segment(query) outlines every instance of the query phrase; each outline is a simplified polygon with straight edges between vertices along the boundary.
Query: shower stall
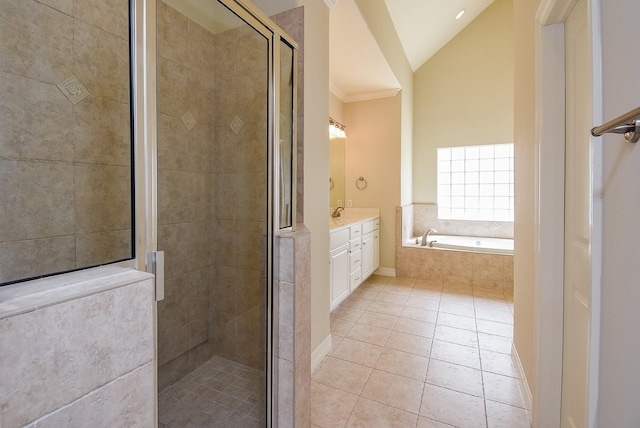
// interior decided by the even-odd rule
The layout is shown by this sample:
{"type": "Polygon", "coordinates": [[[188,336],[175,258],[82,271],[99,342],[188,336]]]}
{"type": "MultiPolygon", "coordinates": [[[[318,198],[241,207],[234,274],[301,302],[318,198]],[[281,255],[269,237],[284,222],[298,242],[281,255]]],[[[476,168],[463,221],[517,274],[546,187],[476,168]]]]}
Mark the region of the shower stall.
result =
{"type": "Polygon", "coordinates": [[[296,44],[258,12],[237,1],[197,1],[157,0],[157,250],[165,252],[165,298],[158,303],[158,377],[160,426],[267,426],[270,412],[271,324],[273,238],[276,231],[292,228],[295,199],[292,188],[294,165],[294,120],[296,44]]]}
{"type": "Polygon", "coordinates": [[[197,1],[157,0],[157,250],[165,253],[164,300],[157,302],[159,426],[267,426],[271,411],[272,293],[273,238],[278,231],[293,227],[294,122],[296,44],[254,9],[238,1],[197,1]]]}

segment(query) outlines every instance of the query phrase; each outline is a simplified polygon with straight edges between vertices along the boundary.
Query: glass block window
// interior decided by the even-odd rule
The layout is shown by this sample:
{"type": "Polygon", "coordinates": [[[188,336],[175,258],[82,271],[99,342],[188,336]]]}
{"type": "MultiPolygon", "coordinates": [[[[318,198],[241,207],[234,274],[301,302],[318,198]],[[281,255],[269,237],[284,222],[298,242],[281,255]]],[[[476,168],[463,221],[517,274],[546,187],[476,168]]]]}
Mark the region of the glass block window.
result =
{"type": "Polygon", "coordinates": [[[492,221],[514,221],[514,148],[513,143],[506,144],[437,148],[437,191],[438,213],[439,219],[492,221]]]}

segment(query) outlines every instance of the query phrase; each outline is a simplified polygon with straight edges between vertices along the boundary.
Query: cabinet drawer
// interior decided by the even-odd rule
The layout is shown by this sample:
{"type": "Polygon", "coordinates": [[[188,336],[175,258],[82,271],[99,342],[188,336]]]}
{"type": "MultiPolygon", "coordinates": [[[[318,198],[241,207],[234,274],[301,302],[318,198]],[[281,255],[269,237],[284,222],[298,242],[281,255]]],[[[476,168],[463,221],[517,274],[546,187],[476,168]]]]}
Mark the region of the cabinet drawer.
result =
{"type": "Polygon", "coordinates": [[[350,237],[350,229],[344,229],[330,234],[330,249],[332,250],[348,242],[350,237]]]}
{"type": "Polygon", "coordinates": [[[362,255],[361,251],[356,251],[358,252],[352,252],[350,255],[350,272],[353,272],[361,266],[361,255],[362,255]]]}
{"type": "Polygon", "coordinates": [[[361,226],[359,223],[358,225],[352,226],[350,228],[350,239],[353,239],[361,236],[362,235],[362,231],[361,226]]]}
{"type": "Polygon", "coordinates": [[[350,292],[354,291],[361,283],[362,281],[361,269],[359,267],[358,269],[350,274],[350,292]]]}
{"type": "Polygon", "coordinates": [[[350,241],[350,251],[353,253],[361,250],[361,244],[362,246],[361,240],[362,239],[358,238],[350,241]]]}
{"type": "Polygon", "coordinates": [[[363,224],[362,233],[364,235],[373,231],[374,229],[374,220],[373,220],[366,222],[363,224]]]}

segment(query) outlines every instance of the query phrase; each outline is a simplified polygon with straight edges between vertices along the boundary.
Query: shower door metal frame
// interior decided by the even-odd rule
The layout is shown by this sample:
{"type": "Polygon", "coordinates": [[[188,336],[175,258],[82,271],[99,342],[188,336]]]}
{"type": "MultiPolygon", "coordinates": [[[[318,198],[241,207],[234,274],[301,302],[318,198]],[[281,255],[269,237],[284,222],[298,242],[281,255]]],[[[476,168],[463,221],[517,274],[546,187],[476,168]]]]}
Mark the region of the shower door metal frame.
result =
{"type": "MultiPolygon", "coordinates": [[[[132,112],[136,119],[132,131],[134,136],[133,157],[134,173],[135,233],[135,269],[143,271],[150,271],[148,254],[157,250],[157,140],[156,67],[157,63],[156,40],[156,0],[131,0],[131,6],[132,68],[132,112]]],[[[154,375],[153,384],[154,406],[154,418],[156,426],[158,422],[158,397],[157,302],[152,306],[154,351],[154,375]]]]}
{"type": "MultiPolygon", "coordinates": [[[[267,211],[266,310],[266,417],[267,427],[277,423],[273,420],[277,401],[277,386],[274,382],[275,367],[273,354],[274,340],[274,296],[273,284],[274,244],[277,234],[294,230],[296,213],[297,103],[297,62],[298,48],[297,43],[251,3],[240,0],[217,0],[247,24],[264,36],[268,44],[267,59],[268,81],[267,101],[268,105],[267,125],[268,163],[267,174],[267,211]],[[279,86],[280,64],[280,40],[285,41],[293,50],[292,121],[292,177],[291,184],[292,200],[291,227],[280,229],[278,210],[279,190],[276,172],[279,166],[279,149],[275,141],[279,141],[279,123],[277,114],[280,103],[279,86]]],[[[158,179],[157,106],[156,94],[157,86],[157,69],[156,0],[132,0],[133,72],[133,110],[136,117],[134,132],[135,136],[134,156],[135,168],[136,242],[135,263],[138,270],[150,270],[148,254],[158,251],[157,221],[158,179]]],[[[155,352],[154,369],[155,421],[158,422],[157,303],[153,309],[155,352]]]]}
{"type": "Polygon", "coordinates": [[[266,332],[267,344],[266,353],[267,427],[276,426],[278,396],[277,389],[277,368],[274,357],[274,341],[275,337],[274,326],[274,263],[276,259],[274,252],[276,235],[294,230],[296,218],[297,146],[297,71],[298,45],[266,15],[252,4],[241,0],[217,0],[255,29],[267,37],[269,44],[268,67],[268,103],[269,101],[267,130],[268,136],[268,185],[267,252],[267,288],[266,293],[267,321],[266,332]],[[279,189],[277,177],[280,165],[279,139],[280,131],[278,116],[280,101],[279,81],[280,71],[280,43],[283,39],[293,50],[292,119],[292,169],[291,174],[292,210],[290,227],[280,228],[279,221],[279,189]],[[258,30],[258,26],[267,30],[266,33],[258,30]]]}

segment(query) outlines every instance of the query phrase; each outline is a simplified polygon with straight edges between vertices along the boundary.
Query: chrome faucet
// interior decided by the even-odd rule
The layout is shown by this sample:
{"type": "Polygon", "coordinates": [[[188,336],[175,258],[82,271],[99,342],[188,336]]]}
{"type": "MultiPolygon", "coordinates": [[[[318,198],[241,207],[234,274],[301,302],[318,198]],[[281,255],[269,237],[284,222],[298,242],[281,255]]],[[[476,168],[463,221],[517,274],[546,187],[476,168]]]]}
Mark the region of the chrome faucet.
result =
{"type": "Polygon", "coordinates": [[[340,217],[341,213],[344,209],[343,207],[339,206],[335,208],[331,215],[333,218],[340,217]]]}
{"type": "Polygon", "coordinates": [[[437,233],[439,232],[435,229],[430,229],[422,235],[421,246],[426,246],[433,247],[433,243],[438,241],[433,240],[429,241],[429,235],[433,233],[437,233]]]}

